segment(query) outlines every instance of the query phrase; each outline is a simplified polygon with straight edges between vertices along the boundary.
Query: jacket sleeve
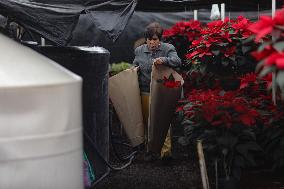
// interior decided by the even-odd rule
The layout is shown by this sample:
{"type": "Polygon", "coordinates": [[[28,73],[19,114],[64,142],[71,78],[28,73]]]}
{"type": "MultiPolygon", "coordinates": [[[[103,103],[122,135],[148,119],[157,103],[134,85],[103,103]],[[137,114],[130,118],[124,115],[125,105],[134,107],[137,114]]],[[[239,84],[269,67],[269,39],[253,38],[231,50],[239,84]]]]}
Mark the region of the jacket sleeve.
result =
{"type": "Polygon", "coordinates": [[[165,65],[175,68],[181,66],[181,60],[178,56],[174,46],[170,44],[168,44],[168,52],[166,57],[161,57],[164,64],[165,65]]]}
{"type": "Polygon", "coordinates": [[[134,52],[135,56],[134,60],[133,61],[133,66],[139,66],[139,63],[137,58],[138,58],[139,51],[139,47],[137,47],[134,52]]]}

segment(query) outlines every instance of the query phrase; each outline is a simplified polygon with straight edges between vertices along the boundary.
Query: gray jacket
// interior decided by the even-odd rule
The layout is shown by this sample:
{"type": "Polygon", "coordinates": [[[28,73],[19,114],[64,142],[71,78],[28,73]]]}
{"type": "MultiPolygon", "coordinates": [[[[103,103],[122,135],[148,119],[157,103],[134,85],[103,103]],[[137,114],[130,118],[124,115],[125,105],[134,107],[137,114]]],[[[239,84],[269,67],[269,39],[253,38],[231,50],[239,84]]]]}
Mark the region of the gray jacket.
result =
{"type": "Polygon", "coordinates": [[[135,49],[135,58],[133,62],[134,67],[135,66],[139,66],[139,77],[138,75],[139,80],[140,90],[143,92],[149,92],[150,90],[151,73],[152,69],[153,59],[161,57],[165,65],[166,65],[173,68],[177,67],[181,65],[181,61],[177,54],[177,53],[174,46],[170,44],[161,42],[160,48],[153,52],[149,50],[146,44],[140,46],[135,49]]]}

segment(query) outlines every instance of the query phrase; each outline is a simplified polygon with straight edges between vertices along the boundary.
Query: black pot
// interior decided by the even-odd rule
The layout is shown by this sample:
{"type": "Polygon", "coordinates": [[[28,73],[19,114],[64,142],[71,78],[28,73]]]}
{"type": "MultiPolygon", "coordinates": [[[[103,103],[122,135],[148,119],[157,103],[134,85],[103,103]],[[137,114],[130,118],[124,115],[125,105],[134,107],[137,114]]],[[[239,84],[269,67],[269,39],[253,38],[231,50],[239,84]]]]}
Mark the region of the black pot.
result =
{"type": "Polygon", "coordinates": [[[218,179],[218,189],[239,189],[240,187],[240,181],[233,177],[229,177],[231,178],[222,178],[218,179]]]}

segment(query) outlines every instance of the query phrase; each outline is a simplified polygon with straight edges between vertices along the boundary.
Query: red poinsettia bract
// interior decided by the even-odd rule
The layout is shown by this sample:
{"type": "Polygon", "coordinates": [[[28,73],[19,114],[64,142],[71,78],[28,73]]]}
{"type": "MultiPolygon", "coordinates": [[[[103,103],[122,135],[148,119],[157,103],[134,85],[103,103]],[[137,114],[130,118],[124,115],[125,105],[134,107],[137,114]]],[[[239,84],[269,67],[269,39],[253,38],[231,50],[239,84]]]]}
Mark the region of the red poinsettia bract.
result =
{"type": "Polygon", "coordinates": [[[189,104],[183,108],[179,107],[178,111],[184,111],[186,116],[194,122],[200,122],[201,120],[205,120],[212,126],[224,126],[228,128],[232,127],[233,124],[242,124],[246,126],[251,126],[255,125],[257,117],[260,115],[255,109],[251,107],[247,100],[233,92],[226,92],[218,90],[206,90],[208,91],[200,90],[192,90],[188,96],[188,100],[189,104]]]}
{"type": "Polygon", "coordinates": [[[249,27],[249,30],[256,34],[256,41],[258,41],[268,34],[270,34],[274,28],[278,26],[278,25],[283,26],[284,24],[284,9],[280,9],[282,10],[277,11],[275,17],[273,18],[270,16],[261,16],[259,21],[257,22],[256,22],[249,27]]]}

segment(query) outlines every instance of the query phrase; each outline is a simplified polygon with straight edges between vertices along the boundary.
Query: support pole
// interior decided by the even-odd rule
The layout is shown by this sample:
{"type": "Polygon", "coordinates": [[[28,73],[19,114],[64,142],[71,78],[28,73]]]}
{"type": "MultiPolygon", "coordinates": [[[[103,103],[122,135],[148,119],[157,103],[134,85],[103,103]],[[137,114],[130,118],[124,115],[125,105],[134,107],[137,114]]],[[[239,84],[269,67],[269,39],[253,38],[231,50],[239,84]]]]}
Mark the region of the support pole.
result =
{"type": "Polygon", "coordinates": [[[198,20],[198,11],[196,10],[194,10],[194,20],[198,20]]]}
{"type": "Polygon", "coordinates": [[[272,17],[276,16],[275,15],[276,7],[276,0],[272,0],[272,17]]]}
{"type": "Polygon", "coordinates": [[[197,149],[199,160],[199,162],[201,174],[203,189],[210,189],[209,184],[207,172],[205,161],[203,150],[202,142],[201,140],[197,140],[197,149]]]}
{"type": "Polygon", "coordinates": [[[221,20],[224,21],[225,17],[225,3],[222,3],[221,6],[221,20]]]}
{"type": "MultiPolygon", "coordinates": [[[[273,71],[272,76],[272,86],[273,84],[272,89],[272,100],[274,105],[276,105],[277,101],[276,103],[276,92],[277,88],[276,83],[276,75],[273,71]]],[[[272,0],[272,18],[276,17],[275,16],[276,6],[276,0],[272,0]]],[[[273,39],[273,36],[272,37],[273,39]]]]}
{"type": "Polygon", "coordinates": [[[45,46],[45,38],[41,37],[41,46],[45,46]]]}

